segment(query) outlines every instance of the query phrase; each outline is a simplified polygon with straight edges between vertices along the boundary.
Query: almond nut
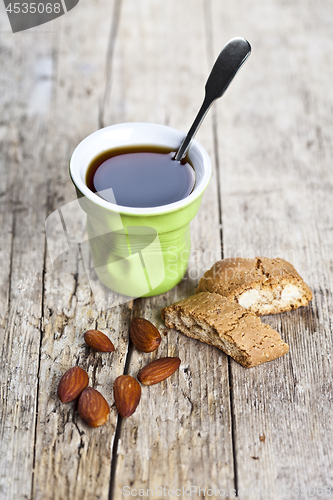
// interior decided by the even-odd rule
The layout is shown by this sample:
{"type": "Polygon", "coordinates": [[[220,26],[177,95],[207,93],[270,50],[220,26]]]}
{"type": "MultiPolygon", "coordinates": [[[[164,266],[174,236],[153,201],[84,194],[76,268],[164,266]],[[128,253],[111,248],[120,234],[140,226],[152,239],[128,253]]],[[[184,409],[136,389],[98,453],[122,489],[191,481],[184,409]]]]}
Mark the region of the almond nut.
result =
{"type": "Polygon", "coordinates": [[[78,407],[78,411],[81,418],[91,427],[98,427],[102,425],[107,421],[110,411],[109,406],[107,402],[100,392],[91,387],[87,387],[82,393],[79,399],[78,407]]]}
{"type": "Polygon", "coordinates": [[[156,360],[147,365],[139,371],[137,378],[143,384],[148,386],[156,384],[164,380],[173,374],[179,367],[181,362],[178,357],[164,357],[156,360]]]}
{"type": "Polygon", "coordinates": [[[141,396],[141,389],[140,385],[137,380],[130,376],[126,375],[121,375],[115,380],[114,385],[114,396],[115,402],[119,415],[126,418],[132,415],[135,411],[139,403],[141,396]]]}
{"type": "Polygon", "coordinates": [[[58,396],[62,403],[67,403],[76,400],[80,395],[84,389],[88,386],[89,380],[88,375],[85,370],[77,366],[75,366],[67,371],[62,377],[59,383],[58,388],[58,396]]]}
{"type": "Polygon", "coordinates": [[[112,352],[116,350],[113,344],[110,340],[105,334],[100,331],[96,330],[89,330],[85,332],[84,339],[86,344],[96,351],[105,352],[112,352]]]}
{"type": "Polygon", "coordinates": [[[130,336],[133,343],[138,350],[148,353],[156,350],[160,344],[161,340],[160,334],[156,327],[150,322],[143,318],[133,318],[130,325],[130,336]]]}

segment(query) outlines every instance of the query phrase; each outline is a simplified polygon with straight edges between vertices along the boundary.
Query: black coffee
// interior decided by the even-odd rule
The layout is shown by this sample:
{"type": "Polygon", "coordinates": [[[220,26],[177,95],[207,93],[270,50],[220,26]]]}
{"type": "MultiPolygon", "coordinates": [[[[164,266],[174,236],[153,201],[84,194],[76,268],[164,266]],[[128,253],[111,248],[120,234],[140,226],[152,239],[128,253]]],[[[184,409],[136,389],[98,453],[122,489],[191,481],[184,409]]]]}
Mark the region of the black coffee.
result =
{"type": "Polygon", "coordinates": [[[192,192],[195,182],[195,170],[186,158],[180,162],[172,160],[176,152],[169,148],[158,146],[130,146],[118,148],[103,152],[92,161],[87,170],[86,183],[91,190],[108,201],[114,201],[109,193],[102,191],[112,188],[117,205],[142,208],[161,206],[169,204],[185,198],[192,192]]]}

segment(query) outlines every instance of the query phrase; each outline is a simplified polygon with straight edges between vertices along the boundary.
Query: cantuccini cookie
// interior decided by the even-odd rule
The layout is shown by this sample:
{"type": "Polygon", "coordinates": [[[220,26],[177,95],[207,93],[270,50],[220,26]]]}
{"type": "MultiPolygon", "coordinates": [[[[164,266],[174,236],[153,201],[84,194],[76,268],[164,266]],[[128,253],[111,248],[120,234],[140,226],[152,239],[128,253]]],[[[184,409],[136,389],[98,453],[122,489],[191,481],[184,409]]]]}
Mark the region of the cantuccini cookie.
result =
{"type": "Polygon", "coordinates": [[[263,257],[258,257],[254,259],[236,258],[229,258],[218,261],[204,274],[199,283],[196,293],[205,292],[217,293],[237,303],[258,315],[273,314],[289,311],[308,304],[312,297],[312,292],[292,265],[281,258],[270,259],[263,257]]]}
{"type": "Polygon", "coordinates": [[[282,356],[288,352],[289,346],[283,341],[278,333],[269,326],[262,323],[256,315],[238,304],[229,300],[218,294],[207,292],[202,292],[164,308],[161,313],[167,327],[176,329],[188,336],[219,348],[245,367],[253,367],[282,356]]]}

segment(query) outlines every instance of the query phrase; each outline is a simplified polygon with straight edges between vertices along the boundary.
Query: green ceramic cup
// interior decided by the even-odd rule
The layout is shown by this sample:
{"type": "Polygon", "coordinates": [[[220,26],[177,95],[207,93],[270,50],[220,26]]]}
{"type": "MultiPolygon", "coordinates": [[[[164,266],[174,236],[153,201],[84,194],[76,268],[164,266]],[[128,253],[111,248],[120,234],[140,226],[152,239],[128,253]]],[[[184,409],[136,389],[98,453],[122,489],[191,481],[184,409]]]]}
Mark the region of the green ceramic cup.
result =
{"type": "Polygon", "coordinates": [[[177,149],[184,136],[182,132],[170,127],[147,123],[124,123],[103,128],[85,138],[76,148],[70,160],[70,175],[75,186],[80,205],[87,215],[87,232],[95,270],[102,283],[119,294],[131,297],[147,297],[161,294],[168,291],[180,282],[186,271],[190,255],[190,232],[189,223],[196,216],[202,197],[211,177],[211,163],[208,154],[198,141],[193,141],[188,154],[196,175],[195,187],[189,196],[175,203],[151,208],[136,208],[121,206],[109,202],[92,192],[86,185],[86,172],[91,161],[102,152],[113,148],[130,145],[160,145],[177,149]]]}

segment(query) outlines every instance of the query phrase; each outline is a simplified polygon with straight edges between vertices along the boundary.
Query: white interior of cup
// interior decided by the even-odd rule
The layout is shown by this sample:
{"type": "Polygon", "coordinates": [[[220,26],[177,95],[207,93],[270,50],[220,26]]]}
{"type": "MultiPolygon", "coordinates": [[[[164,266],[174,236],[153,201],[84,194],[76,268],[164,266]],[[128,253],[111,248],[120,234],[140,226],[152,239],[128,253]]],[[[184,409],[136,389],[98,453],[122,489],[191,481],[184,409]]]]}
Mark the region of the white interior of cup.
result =
{"type": "Polygon", "coordinates": [[[86,172],[92,160],[102,152],[122,146],[137,145],[158,145],[170,147],[177,150],[185,135],[181,131],[167,126],[155,124],[134,122],[109,126],[95,132],[84,139],[75,149],[70,161],[70,174],[74,183],[81,193],[98,205],[107,209],[127,214],[158,214],[176,210],[190,203],[203,193],[209,182],[211,175],[211,163],[208,154],[198,141],[193,140],[188,155],[195,170],[196,177],[195,186],[191,194],[183,199],[170,204],[157,207],[137,208],[121,206],[108,202],[90,190],[86,184],[86,172]]]}

